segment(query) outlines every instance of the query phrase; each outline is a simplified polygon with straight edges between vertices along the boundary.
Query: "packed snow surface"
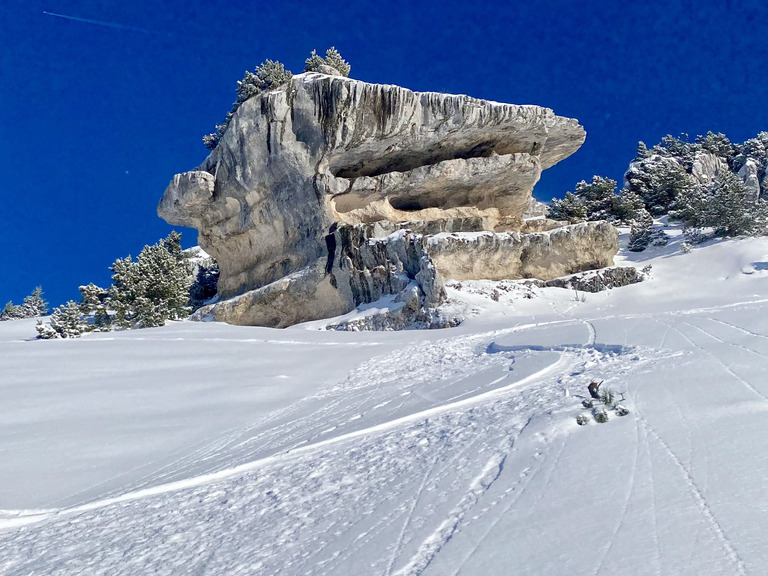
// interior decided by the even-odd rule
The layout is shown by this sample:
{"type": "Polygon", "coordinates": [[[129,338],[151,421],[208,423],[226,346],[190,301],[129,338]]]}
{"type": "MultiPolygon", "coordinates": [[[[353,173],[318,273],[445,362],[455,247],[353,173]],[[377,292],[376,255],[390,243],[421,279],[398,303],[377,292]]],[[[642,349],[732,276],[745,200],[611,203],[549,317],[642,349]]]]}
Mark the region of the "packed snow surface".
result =
{"type": "Polygon", "coordinates": [[[54,574],[367,575],[758,575],[768,573],[768,447],[768,239],[718,241],[682,255],[677,239],[668,246],[621,258],[627,264],[653,267],[647,282],[586,296],[559,288],[533,289],[515,283],[453,282],[449,295],[475,314],[457,329],[426,331],[347,333],[318,330],[318,323],[281,330],[186,322],[156,329],[88,335],[78,340],[34,341],[34,321],[0,322],[0,573],[6,575],[54,574]],[[622,418],[610,409],[608,423],[576,424],[592,379],[614,390],[631,412],[622,418]]]}

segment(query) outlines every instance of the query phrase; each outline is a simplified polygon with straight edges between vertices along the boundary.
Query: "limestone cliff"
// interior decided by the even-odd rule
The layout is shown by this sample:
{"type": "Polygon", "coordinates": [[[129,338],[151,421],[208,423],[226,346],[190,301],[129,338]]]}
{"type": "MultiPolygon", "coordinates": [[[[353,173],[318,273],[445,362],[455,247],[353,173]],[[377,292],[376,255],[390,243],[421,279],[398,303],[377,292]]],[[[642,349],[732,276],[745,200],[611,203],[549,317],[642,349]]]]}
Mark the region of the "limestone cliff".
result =
{"type": "MultiPolygon", "coordinates": [[[[459,255],[446,256],[451,240],[442,248],[430,235],[441,232],[521,231],[531,203],[531,193],[542,171],[578,150],[586,135],[577,121],[557,116],[547,108],[496,103],[464,96],[415,92],[396,86],[372,84],[337,76],[306,72],[287,84],[249,99],[239,107],[217,147],[197,170],[174,176],[157,210],[168,223],[197,228],[200,245],[220,263],[219,295],[226,300],[207,312],[229,322],[278,326],[342,313],[384,294],[396,294],[415,280],[427,305],[441,300],[441,277],[452,277],[454,270],[444,262],[463,260],[459,255]]],[[[505,271],[500,263],[492,275],[541,274],[551,277],[553,269],[573,271],[612,260],[614,241],[604,229],[588,225],[603,253],[575,257],[576,247],[563,256],[553,256],[551,242],[534,250],[535,239],[500,240],[504,250],[520,251],[519,242],[528,242],[524,251],[541,257],[541,264],[505,271]]]]}

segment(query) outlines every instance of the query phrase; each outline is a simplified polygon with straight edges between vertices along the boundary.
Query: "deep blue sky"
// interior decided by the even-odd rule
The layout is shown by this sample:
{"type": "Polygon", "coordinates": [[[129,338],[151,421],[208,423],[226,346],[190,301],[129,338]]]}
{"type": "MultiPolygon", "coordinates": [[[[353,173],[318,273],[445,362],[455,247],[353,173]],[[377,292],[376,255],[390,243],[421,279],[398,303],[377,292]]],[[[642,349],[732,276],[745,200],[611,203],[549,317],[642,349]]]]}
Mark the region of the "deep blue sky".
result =
{"type": "MultiPolygon", "coordinates": [[[[0,243],[0,306],[10,299],[17,303],[39,283],[53,305],[78,296],[77,285],[92,282],[107,286],[111,262],[163,237],[172,229],[156,216],[155,207],[172,175],[196,167],[208,153],[199,139],[224,117],[233,99],[236,81],[266,58],[281,60],[297,74],[310,51],[335,45],[352,66],[352,77],[366,81],[398,84],[415,90],[460,93],[503,102],[544,105],[561,115],[578,118],[589,134],[582,150],[544,174],[535,195],[546,201],[597,173],[620,180],[639,139],[651,146],[665,134],[723,132],[738,142],[768,128],[768,4],[763,1],[546,1],[504,2],[361,1],[346,9],[343,2],[228,2],[209,0],[115,2],[92,0],[5,0],[0,6],[0,166],[3,177],[0,243]],[[46,15],[42,11],[113,23],[112,27],[46,15]]],[[[196,231],[183,229],[185,246],[196,243],[196,231]]]]}

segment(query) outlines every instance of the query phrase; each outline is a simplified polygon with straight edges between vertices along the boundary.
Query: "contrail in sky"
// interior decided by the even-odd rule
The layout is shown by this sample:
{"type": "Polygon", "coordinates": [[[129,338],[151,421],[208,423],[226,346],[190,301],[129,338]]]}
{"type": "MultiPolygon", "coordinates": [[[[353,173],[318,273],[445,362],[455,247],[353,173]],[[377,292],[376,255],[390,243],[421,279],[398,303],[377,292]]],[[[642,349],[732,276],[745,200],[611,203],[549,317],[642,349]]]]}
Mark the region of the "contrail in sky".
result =
{"type": "Polygon", "coordinates": [[[98,25],[117,29],[141,32],[151,35],[152,31],[137,27],[125,25],[117,23],[84,18],[43,11],[43,14],[80,22],[98,25]]]}

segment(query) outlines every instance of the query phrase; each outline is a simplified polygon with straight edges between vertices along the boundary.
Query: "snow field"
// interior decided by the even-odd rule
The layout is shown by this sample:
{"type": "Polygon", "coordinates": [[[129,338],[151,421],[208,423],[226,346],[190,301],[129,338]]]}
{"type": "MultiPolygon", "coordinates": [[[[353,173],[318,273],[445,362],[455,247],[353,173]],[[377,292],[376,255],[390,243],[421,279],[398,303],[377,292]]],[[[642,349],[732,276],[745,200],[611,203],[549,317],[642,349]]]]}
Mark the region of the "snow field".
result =
{"type": "Polygon", "coordinates": [[[641,256],[654,265],[649,282],[580,298],[559,289],[540,290],[530,300],[512,289],[493,302],[483,282],[451,291],[479,312],[458,329],[424,332],[338,334],[300,328],[279,331],[183,323],[156,330],[95,336],[72,342],[21,342],[18,327],[0,326],[0,354],[12,361],[1,386],[5,399],[0,427],[5,457],[0,466],[5,524],[0,524],[0,574],[158,574],[435,575],[580,574],[595,575],[762,574],[767,563],[768,500],[764,488],[768,459],[763,440],[768,432],[768,297],[767,240],[750,239],[715,243],[682,256],[669,247],[641,256]],[[601,424],[576,425],[587,384],[594,379],[625,395],[630,414],[601,424]],[[104,381],[113,388],[99,397],[104,381]]]}

